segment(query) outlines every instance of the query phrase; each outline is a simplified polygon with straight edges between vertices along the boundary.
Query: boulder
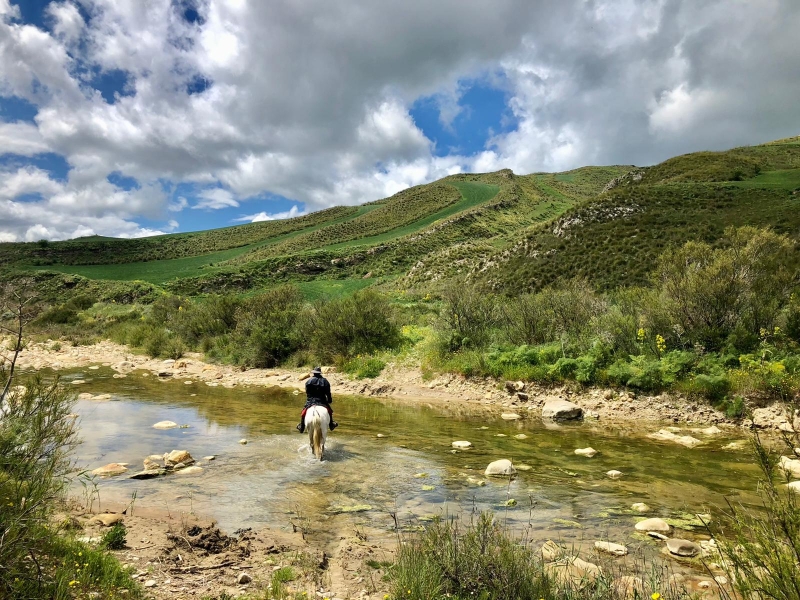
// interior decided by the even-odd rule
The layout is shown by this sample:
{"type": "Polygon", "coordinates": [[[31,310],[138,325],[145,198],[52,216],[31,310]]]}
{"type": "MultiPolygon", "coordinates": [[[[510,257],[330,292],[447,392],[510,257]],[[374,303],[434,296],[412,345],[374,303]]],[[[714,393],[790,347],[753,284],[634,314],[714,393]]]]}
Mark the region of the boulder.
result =
{"type": "Polygon", "coordinates": [[[542,418],[556,421],[565,420],[574,420],[581,419],[583,415],[583,410],[578,406],[568,401],[559,399],[557,400],[551,400],[545,403],[542,412],[542,418]]]}
{"type": "Polygon", "coordinates": [[[149,458],[144,458],[143,465],[145,470],[156,470],[161,468],[161,464],[149,458]]]}
{"type": "Polygon", "coordinates": [[[606,473],[606,474],[609,478],[616,479],[620,478],[623,474],[623,473],[617,470],[611,470],[607,472],[606,473]]]}
{"type": "Polygon", "coordinates": [[[568,557],[552,563],[545,564],[545,570],[551,578],[564,584],[570,585],[581,586],[592,583],[603,574],[600,567],[596,565],[583,560],[578,557],[568,557]]]}
{"type": "Polygon", "coordinates": [[[667,522],[659,518],[649,518],[635,524],[635,529],[638,531],[651,532],[649,531],[666,533],[670,531],[671,527],[667,522]]]}
{"type": "Polygon", "coordinates": [[[574,450],[574,454],[581,456],[587,457],[591,458],[597,454],[596,450],[590,447],[585,448],[581,448],[574,450]]]}
{"type": "Polygon", "coordinates": [[[637,512],[643,513],[650,512],[651,509],[647,504],[640,502],[631,505],[631,509],[637,512]]]}
{"type": "Polygon", "coordinates": [[[471,447],[472,447],[472,443],[468,441],[455,441],[451,443],[451,447],[458,449],[467,449],[471,447]]]}
{"type": "Polygon", "coordinates": [[[516,474],[516,470],[510,460],[502,459],[493,462],[488,465],[485,471],[485,476],[511,476],[516,474]]]}
{"type": "Polygon", "coordinates": [[[522,418],[520,414],[514,413],[501,413],[501,418],[505,420],[517,420],[522,418]]]}
{"type": "Polygon", "coordinates": [[[646,597],[644,590],[644,583],[642,579],[638,577],[628,575],[624,575],[614,578],[612,583],[615,594],[618,598],[625,599],[641,598],[646,597]]]}
{"type": "Polygon", "coordinates": [[[788,476],[796,478],[800,478],[800,459],[795,459],[785,456],[781,456],[779,462],[779,466],[782,471],[788,476]]]}
{"type": "Polygon", "coordinates": [[[143,480],[158,477],[166,474],[167,471],[164,469],[153,469],[151,470],[145,470],[138,472],[134,474],[129,477],[131,479],[143,480]]]}
{"type": "Polygon", "coordinates": [[[564,551],[560,546],[551,540],[547,540],[543,545],[540,550],[542,557],[545,562],[550,562],[555,561],[558,557],[562,555],[564,551]]]}
{"type": "Polygon", "coordinates": [[[164,460],[166,466],[174,466],[182,462],[185,466],[195,462],[193,458],[188,451],[182,450],[172,450],[169,454],[165,455],[164,460]]]}
{"type": "Polygon", "coordinates": [[[177,474],[188,475],[194,475],[199,474],[203,472],[203,468],[198,466],[188,466],[175,471],[177,474]]]}
{"type": "Polygon", "coordinates": [[[648,435],[649,438],[661,441],[668,441],[680,444],[680,445],[691,448],[703,443],[699,440],[690,436],[680,436],[666,429],[662,429],[657,432],[648,435]]]}
{"type": "Polygon", "coordinates": [[[91,473],[94,475],[107,477],[112,476],[119,475],[126,472],[128,469],[123,465],[119,463],[111,463],[104,466],[94,469],[91,473]]]}
{"type": "Polygon", "coordinates": [[[593,543],[596,550],[610,554],[614,556],[624,556],[628,554],[628,549],[623,545],[618,544],[610,542],[598,541],[593,543]]]}
{"type": "Polygon", "coordinates": [[[154,424],[152,427],[156,429],[163,430],[177,428],[178,424],[169,420],[165,420],[154,424]]]}
{"type": "Polygon", "coordinates": [[[118,523],[124,523],[124,517],[122,514],[104,513],[96,516],[90,519],[90,523],[99,524],[103,526],[110,527],[118,523]]]}
{"type": "Polygon", "coordinates": [[[693,542],[688,540],[677,538],[671,538],[666,541],[666,546],[669,552],[674,555],[684,557],[693,557],[697,555],[701,552],[700,546],[693,542]]]}
{"type": "Polygon", "coordinates": [[[791,481],[787,486],[789,490],[795,493],[800,494],[800,481],[791,481]]]}

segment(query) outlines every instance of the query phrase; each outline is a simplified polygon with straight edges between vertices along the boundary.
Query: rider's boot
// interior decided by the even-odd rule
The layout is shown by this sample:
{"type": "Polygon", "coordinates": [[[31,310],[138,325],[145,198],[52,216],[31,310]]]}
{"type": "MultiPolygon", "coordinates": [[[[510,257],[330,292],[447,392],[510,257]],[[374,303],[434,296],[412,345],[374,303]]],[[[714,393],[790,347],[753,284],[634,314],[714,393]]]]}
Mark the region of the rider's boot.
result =
{"type": "Polygon", "coordinates": [[[331,419],[329,426],[329,430],[332,431],[338,426],[338,423],[332,420],[331,419]]]}
{"type": "Polygon", "coordinates": [[[304,433],[305,426],[304,419],[296,426],[296,428],[301,434],[304,433]]]}

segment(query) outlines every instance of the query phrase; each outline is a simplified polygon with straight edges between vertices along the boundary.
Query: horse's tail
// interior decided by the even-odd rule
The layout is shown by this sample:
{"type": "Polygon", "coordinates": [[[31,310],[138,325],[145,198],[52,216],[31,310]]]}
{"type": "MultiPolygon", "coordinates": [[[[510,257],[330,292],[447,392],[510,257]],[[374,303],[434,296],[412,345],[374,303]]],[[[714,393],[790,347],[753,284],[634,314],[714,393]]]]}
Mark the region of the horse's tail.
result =
{"type": "Polygon", "coordinates": [[[320,415],[315,412],[310,428],[311,444],[314,456],[320,460],[323,458],[323,435],[321,419],[320,415]]]}

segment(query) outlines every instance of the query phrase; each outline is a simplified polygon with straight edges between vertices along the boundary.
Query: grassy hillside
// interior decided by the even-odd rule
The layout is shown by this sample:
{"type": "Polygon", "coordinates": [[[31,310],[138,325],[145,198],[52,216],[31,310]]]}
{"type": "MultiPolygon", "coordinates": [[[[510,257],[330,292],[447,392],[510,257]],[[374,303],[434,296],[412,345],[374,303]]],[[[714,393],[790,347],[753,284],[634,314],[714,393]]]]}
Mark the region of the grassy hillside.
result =
{"type": "Polygon", "coordinates": [[[508,170],[485,174],[459,174],[357,207],[337,207],[293,219],[244,225],[215,230],[131,240],[94,237],[55,243],[0,244],[0,268],[9,271],[49,271],[96,280],[142,281],[188,295],[227,291],[246,292],[284,282],[300,283],[309,297],[358,289],[376,283],[398,289],[425,288],[453,278],[467,276],[501,291],[536,290],[559,280],[581,276],[601,290],[645,283],[663,249],[695,239],[716,243],[727,226],[754,225],[797,236],[800,229],[800,144],[797,137],[724,152],[702,152],[679,156],[647,169],[628,166],[586,167],[567,172],[517,175],[508,170]]]}
{"type": "Polygon", "coordinates": [[[610,290],[621,286],[646,284],[658,257],[667,247],[680,245],[689,240],[701,240],[714,244],[720,239],[726,227],[748,225],[769,228],[796,238],[800,236],[800,143],[794,138],[759,146],[715,153],[704,152],[677,157],[647,169],[639,169],[613,183],[611,188],[588,201],[577,204],[553,222],[533,228],[509,251],[498,252],[487,260],[494,266],[475,275],[497,289],[541,289],[557,281],[578,277],[587,279],[599,289],[610,290]]]}

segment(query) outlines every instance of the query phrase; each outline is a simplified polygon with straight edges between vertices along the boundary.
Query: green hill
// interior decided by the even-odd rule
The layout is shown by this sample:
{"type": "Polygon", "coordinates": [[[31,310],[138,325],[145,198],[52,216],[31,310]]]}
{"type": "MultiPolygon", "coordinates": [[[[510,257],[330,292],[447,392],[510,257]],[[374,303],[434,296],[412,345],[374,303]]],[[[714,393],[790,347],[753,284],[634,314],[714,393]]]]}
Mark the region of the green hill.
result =
{"type": "Polygon", "coordinates": [[[540,289],[562,279],[585,278],[601,289],[612,289],[620,286],[645,284],[658,256],[669,246],[677,246],[694,239],[715,243],[728,226],[750,225],[770,228],[797,238],[800,234],[800,137],[716,153],[703,152],[679,156],[647,169],[638,169],[610,183],[609,188],[591,200],[574,206],[552,222],[529,230],[512,249],[497,253],[488,259],[495,267],[478,275],[497,289],[540,289]]]}
{"type": "Polygon", "coordinates": [[[794,236],[800,235],[800,137],[722,152],[700,152],[677,157],[646,169],[629,166],[586,167],[563,173],[517,175],[508,170],[485,174],[458,174],[356,207],[336,207],[293,219],[249,224],[213,230],[128,240],[95,236],[68,241],[0,245],[0,269],[6,273],[47,271],[99,281],[142,281],[188,295],[225,291],[245,292],[283,282],[297,282],[309,297],[352,290],[378,283],[402,289],[425,286],[463,275],[508,292],[542,288],[560,279],[583,277],[601,289],[644,283],[663,249],[696,238],[714,243],[729,225],[756,225],[794,236]]]}

